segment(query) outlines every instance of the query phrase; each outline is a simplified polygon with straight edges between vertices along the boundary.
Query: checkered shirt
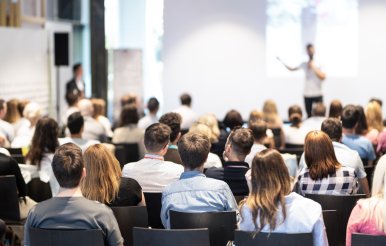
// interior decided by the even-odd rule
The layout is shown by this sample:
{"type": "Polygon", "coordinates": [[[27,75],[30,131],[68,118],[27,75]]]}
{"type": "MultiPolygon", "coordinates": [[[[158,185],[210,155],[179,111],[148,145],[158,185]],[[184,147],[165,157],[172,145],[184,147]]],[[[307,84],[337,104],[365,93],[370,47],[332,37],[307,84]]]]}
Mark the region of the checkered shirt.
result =
{"type": "Polygon", "coordinates": [[[320,180],[313,180],[309,175],[309,171],[306,167],[303,172],[298,176],[298,180],[300,191],[302,195],[307,194],[328,194],[343,195],[356,194],[358,186],[357,181],[357,176],[353,168],[347,167],[342,166],[341,168],[337,169],[335,173],[327,177],[320,180]]]}

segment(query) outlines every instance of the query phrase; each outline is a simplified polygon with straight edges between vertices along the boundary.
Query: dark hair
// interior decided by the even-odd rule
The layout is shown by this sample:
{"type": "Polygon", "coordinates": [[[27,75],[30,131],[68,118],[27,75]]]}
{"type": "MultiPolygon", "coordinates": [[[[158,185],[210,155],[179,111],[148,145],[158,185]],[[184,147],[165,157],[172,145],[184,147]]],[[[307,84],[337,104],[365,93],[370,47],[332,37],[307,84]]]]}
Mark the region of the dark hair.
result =
{"type": "Polygon", "coordinates": [[[120,126],[125,126],[131,124],[137,124],[139,120],[138,112],[137,107],[132,104],[130,104],[124,106],[121,112],[120,119],[120,126]]]}
{"type": "Polygon", "coordinates": [[[310,49],[310,48],[314,47],[312,43],[308,43],[306,46],[306,49],[310,49]]]}
{"type": "Polygon", "coordinates": [[[157,98],[153,97],[149,99],[147,105],[148,110],[153,113],[157,111],[159,108],[159,100],[158,102],[157,98]]]}
{"type": "Polygon", "coordinates": [[[321,102],[317,102],[319,103],[315,103],[312,108],[312,116],[317,116],[324,117],[326,114],[326,109],[325,105],[321,102]]]}
{"type": "Polygon", "coordinates": [[[125,105],[129,105],[133,104],[136,105],[137,100],[137,96],[134,94],[128,94],[123,96],[122,95],[120,102],[121,102],[121,106],[124,107],[125,105]]]}
{"type": "Polygon", "coordinates": [[[363,107],[359,105],[358,105],[356,106],[355,106],[359,116],[358,119],[358,123],[355,130],[355,133],[359,135],[363,135],[367,133],[368,129],[368,127],[367,118],[363,107]]]}
{"type": "Polygon", "coordinates": [[[4,106],[6,102],[4,101],[6,100],[0,99],[0,111],[4,109],[6,107],[4,106]]]}
{"type": "Polygon", "coordinates": [[[342,127],[345,128],[349,129],[353,129],[358,122],[359,120],[359,112],[357,108],[353,105],[348,105],[343,108],[341,119],[342,121],[342,127]]]}
{"type": "Polygon", "coordinates": [[[76,104],[79,100],[79,93],[75,93],[72,91],[70,91],[66,93],[65,98],[66,101],[69,106],[72,106],[76,104]]]}
{"type": "Polygon", "coordinates": [[[58,124],[54,119],[46,117],[42,117],[44,118],[39,119],[36,125],[35,131],[31,143],[31,147],[27,155],[26,159],[28,159],[32,165],[36,165],[40,171],[40,163],[43,157],[44,153],[54,153],[56,149],[59,145],[58,138],[58,124]]]}
{"type": "Polygon", "coordinates": [[[60,186],[64,188],[74,188],[78,186],[81,180],[84,166],[81,149],[76,145],[72,143],[67,143],[59,147],[55,153],[53,158],[52,165],[53,172],[60,186]]]}
{"type": "Polygon", "coordinates": [[[256,141],[261,139],[267,136],[266,132],[267,130],[267,124],[266,122],[262,120],[257,120],[259,121],[250,122],[249,124],[249,128],[252,132],[252,134],[254,138],[256,141]]]}
{"type": "Polygon", "coordinates": [[[226,115],[223,121],[223,124],[231,130],[232,130],[236,127],[241,127],[243,124],[244,123],[241,115],[238,111],[234,110],[230,110],[226,115]]]}
{"type": "Polygon", "coordinates": [[[329,136],[331,140],[337,142],[341,139],[342,135],[342,125],[340,121],[336,118],[328,118],[322,122],[321,129],[321,130],[329,136]]]}
{"type": "Polygon", "coordinates": [[[377,102],[382,108],[383,103],[381,99],[379,98],[372,98],[368,101],[371,102],[377,102]]]}
{"type": "Polygon", "coordinates": [[[81,130],[84,125],[84,119],[80,112],[73,112],[68,118],[67,122],[67,126],[71,134],[79,134],[81,130]]]}
{"type": "Polygon", "coordinates": [[[298,127],[302,120],[302,110],[300,106],[296,105],[293,105],[289,107],[288,112],[289,121],[292,123],[292,126],[298,127]]]}
{"type": "Polygon", "coordinates": [[[77,63],[73,65],[73,73],[74,73],[83,65],[81,63],[77,63]]]}
{"type": "Polygon", "coordinates": [[[211,146],[210,141],[205,135],[196,133],[186,133],[180,140],[178,144],[178,149],[183,165],[191,170],[195,169],[203,165],[207,159],[211,146]]]}
{"type": "Polygon", "coordinates": [[[238,128],[240,129],[236,129],[231,132],[228,138],[228,143],[231,144],[233,151],[237,153],[237,154],[241,156],[245,156],[249,154],[252,147],[254,143],[254,138],[250,129],[242,128],[238,128]]]}
{"type": "Polygon", "coordinates": [[[144,144],[148,152],[157,152],[164,148],[169,142],[170,141],[170,137],[171,131],[170,127],[164,124],[160,123],[156,123],[151,125],[145,130],[144,143],[144,144]]]}
{"type": "Polygon", "coordinates": [[[190,95],[186,93],[182,94],[180,97],[180,101],[182,105],[185,105],[190,106],[192,101],[192,99],[190,95]]]}
{"type": "Polygon", "coordinates": [[[329,113],[329,117],[332,118],[340,118],[342,113],[343,109],[342,103],[338,100],[333,100],[330,104],[329,113]]]}
{"type": "Polygon", "coordinates": [[[170,127],[171,130],[170,139],[171,142],[175,141],[179,134],[181,130],[181,125],[182,119],[181,115],[177,113],[172,112],[170,113],[164,114],[159,120],[159,122],[164,124],[170,127]]]}

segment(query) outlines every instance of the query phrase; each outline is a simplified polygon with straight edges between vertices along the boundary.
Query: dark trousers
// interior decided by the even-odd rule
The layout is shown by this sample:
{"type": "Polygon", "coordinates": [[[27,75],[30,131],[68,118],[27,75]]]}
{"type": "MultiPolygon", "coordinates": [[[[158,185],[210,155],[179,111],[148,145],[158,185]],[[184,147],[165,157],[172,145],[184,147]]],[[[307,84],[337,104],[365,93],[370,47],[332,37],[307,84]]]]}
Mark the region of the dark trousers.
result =
{"type": "Polygon", "coordinates": [[[323,102],[323,96],[319,96],[317,97],[304,97],[306,112],[307,112],[307,116],[308,118],[311,117],[312,107],[314,103],[323,102]]]}

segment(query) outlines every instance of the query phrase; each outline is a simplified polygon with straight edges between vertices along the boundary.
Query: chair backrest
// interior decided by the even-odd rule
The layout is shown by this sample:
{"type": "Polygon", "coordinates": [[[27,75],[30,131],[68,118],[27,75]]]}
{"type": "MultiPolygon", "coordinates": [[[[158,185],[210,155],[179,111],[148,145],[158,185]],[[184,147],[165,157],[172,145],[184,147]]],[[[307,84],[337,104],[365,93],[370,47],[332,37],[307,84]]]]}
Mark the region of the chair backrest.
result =
{"type": "Polygon", "coordinates": [[[213,212],[193,213],[189,213],[173,211],[169,211],[170,215],[170,221],[171,229],[185,229],[204,228],[208,228],[210,237],[211,246],[224,246],[229,241],[233,241],[234,237],[234,231],[236,228],[236,211],[222,212],[213,212]]]}
{"type": "Polygon", "coordinates": [[[288,246],[309,245],[313,245],[313,237],[312,233],[284,234],[286,233],[264,233],[262,232],[258,233],[235,230],[235,239],[234,244],[240,246],[257,246],[255,245],[264,246],[268,246],[272,245],[279,246],[288,246]]]}
{"type": "Polygon", "coordinates": [[[14,175],[7,175],[5,176],[0,176],[0,218],[6,221],[20,221],[19,201],[17,191],[16,179],[14,175]]]}
{"type": "Polygon", "coordinates": [[[339,238],[339,245],[344,245],[347,225],[351,212],[355,205],[358,200],[362,198],[366,198],[366,195],[362,194],[348,195],[332,195],[310,194],[306,194],[305,196],[317,202],[321,205],[323,210],[336,210],[337,214],[336,221],[338,225],[337,231],[339,238]]]}
{"type": "Polygon", "coordinates": [[[337,214],[337,211],[335,210],[324,210],[323,213],[323,218],[326,230],[329,245],[339,245],[339,241],[343,241],[339,239],[340,237],[340,235],[338,233],[337,214]]]}
{"type": "Polygon", "coordinates": [[[351,245],[354,246],[382,246],[386,245],[386,236],[372,235],[365,234],[353,233],[352,236],[351,245]]]}
{"type": "Polygon", "coordinates": [[[115,146],[115,156],[120,163],[122,169],[124,165],[130,162],[135,162],[139,160],[139,147],[137,143],[124,143],[120,144],[114,144],[115,146]]]}
{"type": "Polygon", "coordinates": [[[25,163],[25,158],[22,153],[22,149],[20,148],[7,148],[7,149],[11,155],[12,158],[16,160],[19,164],[21,164],[25,163]]]}
{"type": "Polygon", "coordinates": [[[370,190],[371,190],[372,186],[372,182],[375,166],[364,166],[365,171],[367,175],[366,177],[367,177],[368,182],[370,190]]]}
{"type": "Polygon", "coordinates": [[[103,235],[102,230],[71,230],[47,229],[33,228],[29,228],[30,242],[31,246],[39,245],[50,246],[69,246],[67,245],[76,246],[90,245],[97,246],[104,246],[104,239],[103,235]]]}
{"type": "Polygon", "coordinates": [[[122,207],[111,207],[119,226],[121,234],[124,239],[124,246],[132,246],[133,242],[132,231],[133,227],[148,227],[148,217],[147,210],[145,206],[126,206],[122,207]]]}
{"type": "Polygon", "coordinates": [[[40,178],[34,178],[27,184],[27,188],[28,196],[32,199],[37,202],[41,202],[51,198],[52,197],[52,193],[51,188],[49,183],[46,183],[40,180],[40,178]]]}
{"type": "Polygon", "coordinates": [[[160,216],[162,204],[161,203],[162,197],[162,193],[150,193],[144,192],[144,193],[148,215],[148,222],[149,226],[153,228],[164,229],[160,216]]]}
{"type": "Polygon", "coordinates": [[[275,147],[278,148],[281,146],[281,133],[282,129],[280,128],[271,128],[271,130],[274,136],[275,147]]]}
{"type": "Polygon", "coordinates": [[[133,228],[133,245],[136,246],[182,246],[180,245],[189,246],[209,246],[209,233],[207,228],[196,229],[178,230],[152,229],[144,228],[133,228]]]}

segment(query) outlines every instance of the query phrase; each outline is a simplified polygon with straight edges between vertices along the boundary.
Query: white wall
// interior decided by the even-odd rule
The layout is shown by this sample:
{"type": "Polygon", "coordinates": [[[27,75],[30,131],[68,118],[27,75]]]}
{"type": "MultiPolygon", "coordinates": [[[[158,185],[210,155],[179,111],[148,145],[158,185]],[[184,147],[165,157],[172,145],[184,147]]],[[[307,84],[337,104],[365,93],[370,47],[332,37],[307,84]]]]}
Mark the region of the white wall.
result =
{"type": "MultiPolygon", "coordinates": [[[[295,103],[303,105],[303,79],[292,78],[284,79],[275,79],[267,78],[265,60],[265,1],[247,0],[236,1],[232,0],[165,0],[164,16],[165,20],[165,30],[163,55],[164,65],[164,74],[163,78],[165,111],[171,110],[179,104],[178,97],[182,92],[190,92],[193,97],[193,108],[200,114],[207,112],[215,112],[221,119],[229,109],[234,108],[242,112],[243,116],[247,117],[250,110],[254,108],[261,108],[264,100],[271,98],[277,101],[281,115],[286,118],[287,107],[295,103]]],[[[383,61],[386,54],[386,30],[383,25],[386,21],[386,2],[382,0],[359,1],[359,65],[358,76],[351,78],[336,78],[328,77],[324,84],[325,103],[329,103],[332,99],[339,98],[344,103],[366,104],[370,97],[378,97],[386,101],[385,93],[386,85],[386,69],[383,61]]]]}

